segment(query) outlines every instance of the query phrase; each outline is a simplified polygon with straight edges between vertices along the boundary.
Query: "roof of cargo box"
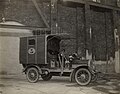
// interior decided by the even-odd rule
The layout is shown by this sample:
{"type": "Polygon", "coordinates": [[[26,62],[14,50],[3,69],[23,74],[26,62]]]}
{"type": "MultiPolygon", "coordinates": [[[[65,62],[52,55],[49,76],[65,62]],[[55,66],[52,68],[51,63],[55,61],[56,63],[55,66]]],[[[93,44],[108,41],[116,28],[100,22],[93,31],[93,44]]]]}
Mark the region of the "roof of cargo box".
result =
{"type": "Polygon", "coordinates": [[[65,33],[64,34],[60,33],[62,34],[51,34],[46,36],[48,37],[57,38],[61,40],[62,39],[70,39],[71,38],[69,34],[65,33]]]}
{"type": "MultiPolygon", "coordinates": [[[[65,33],[64,34],[60,33],[62,34],[54,34],[42,35],[37,35],[25,36],[28,37],[34,37],[38,36],[36,37],[44,36],[45,38],[45,35],[47,39],[49,36],[50,40],[54,38],[56,38],[60,40],[62,40],[63,38],[63,40],[67,39],[71,39],[72,38],[69,34],[65,33]]],[[[22,36],[21,38],[23,38],[22,36]]]]}

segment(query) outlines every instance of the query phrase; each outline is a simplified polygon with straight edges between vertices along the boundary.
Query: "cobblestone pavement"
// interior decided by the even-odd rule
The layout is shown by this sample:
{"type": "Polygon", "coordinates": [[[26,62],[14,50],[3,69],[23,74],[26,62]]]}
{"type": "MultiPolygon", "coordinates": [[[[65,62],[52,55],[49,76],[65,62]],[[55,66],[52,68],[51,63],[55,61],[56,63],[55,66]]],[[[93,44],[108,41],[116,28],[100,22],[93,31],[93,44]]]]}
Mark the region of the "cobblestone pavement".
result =
{"type": "Polygon", "coordinates": [[[40,79],[37,83],[30,83],[26,80],[25,75],[0,75],[0,94],[120,94],[120,79],[118,78],[109,78],[102,80],[104,79],[99,79],[97,82],[89,84],[88,86],[80,86],[75,83],[73,83],[69,82],[69,78],[63,77],[54,77],[49,81],[44,81],[40,79]]]}

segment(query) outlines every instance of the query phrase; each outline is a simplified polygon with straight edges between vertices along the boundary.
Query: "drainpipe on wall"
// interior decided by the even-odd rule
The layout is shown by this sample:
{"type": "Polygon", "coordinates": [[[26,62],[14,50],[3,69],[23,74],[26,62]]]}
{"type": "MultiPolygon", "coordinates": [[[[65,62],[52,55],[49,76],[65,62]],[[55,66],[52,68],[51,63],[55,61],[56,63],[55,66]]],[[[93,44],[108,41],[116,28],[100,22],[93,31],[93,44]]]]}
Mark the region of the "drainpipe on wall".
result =
{"type": "Polygon", "coordinates": [[[120,53],[119,44],[119,39],[118,30],[116,29],[114,29],[114,33],[115,43],[115,49],[116,47],[115,54],[115,71],[116,73],[120,73],[120,55],[119,51],[120,53]]]}
{"type": "MultiPolygon", "coordinates": [[[[92,52],[88,53],[90,52],[87,50],[86,51],[86,59],[92,60],[92,52]]],[[[90,43],[92,40],[92,28],[90,27],[89,33],[90,43]]]]}

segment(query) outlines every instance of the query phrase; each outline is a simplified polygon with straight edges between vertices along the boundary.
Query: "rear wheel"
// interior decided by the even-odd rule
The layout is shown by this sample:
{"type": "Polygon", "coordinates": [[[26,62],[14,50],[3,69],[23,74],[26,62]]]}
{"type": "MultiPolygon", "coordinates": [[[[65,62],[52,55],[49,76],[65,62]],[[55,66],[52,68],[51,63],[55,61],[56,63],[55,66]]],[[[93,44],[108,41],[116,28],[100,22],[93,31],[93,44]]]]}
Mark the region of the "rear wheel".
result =
{"type": "Polygon", "coordinates": [[[29,82],[34,83],[38,81],[39,79],[39,73],[37,69],[33,67],[32,68],[28,68],[26,73],[26,77],[29,82]]]}
{"type": "Polygon", "coordinates": [[[47,74],[46,74],[41,75],[41,78],[45,81],[47,81],[51,79],[52,77],[53,76],[49,73],[47,74]]]}
{"type": "Polygon", "coordinates": [[[83,85],[83,86],[89,84],[91,80],[91,74],[89,70],[84,68],[81,68],[77,70],[75,74],[75,81],[78,83],[76,84],[83,85]]]}

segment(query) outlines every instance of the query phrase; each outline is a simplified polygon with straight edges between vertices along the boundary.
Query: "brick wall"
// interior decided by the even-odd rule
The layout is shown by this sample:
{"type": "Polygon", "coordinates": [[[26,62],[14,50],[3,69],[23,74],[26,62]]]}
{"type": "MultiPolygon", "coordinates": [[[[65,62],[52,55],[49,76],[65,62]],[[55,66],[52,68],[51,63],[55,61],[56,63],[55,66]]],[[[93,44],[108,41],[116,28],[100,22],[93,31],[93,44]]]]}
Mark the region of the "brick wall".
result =
{"type": "Polygon", "coordinates": [[[117,0],[89,0],[87,1],[91,1],[99,3],[106,5],[115,6],[117,6],[117,0]]]}
{"type": "Polygon", "coordinates": [[[5,5],[5,4],[4,0],[1,0],[0,3],[0,22],[2,18],[5,5]]]}
{"type": "Polygon", "coordinates": [[[85,33],[85,23],[84,12],[84,8],[82,7],[69,7],[62,5],[59,4],[58,7],[58,23],[59,27],[63,30],[63,33],[67,33],[73,38],[75,39],[71,39],[71,42],[70,40],[68,41],[69,42],[65,41],[63,42],[67,42],[66,44],[68,45],[67,48],[68,52],[71,53],[78,51],[76,52],[78,52],[80,56],[85,57],[85,36],[86,38],[85,33]]]}
{"type": "Polygon", "coordinates": [[[106,5],[117,6],[117,0],[105,0],[105,3],[106,5]]]}
{"type": "MultiPolygon", "coordinates": [[[[76,9],[75,8],[63,6],[59,4],[58,7],[58,25],[62,30],[63,33],[67,33],[71,35],[70,36],[73,38],[76,38],[76,9]]],[[[72,40],[67,40],[63,41],[62,45],[63,43],[62,48],[66,46],[66,49],[68,54],[74,52],[75,52],[76,46],[76,39],[70,39],[72,40]]]]}
{"type": "Polygon", "coordinates": [[[112,12],[108,10],[109,11],[104,11],[100,9],[100,10],[96,8],[93,8],[91,11],[92,18],[91,22],[92,30],[92,41],[93,47],[92,45],[93,54],[97,60],[107,60],[107,58],[113,57],[114,59],[115,55],[114,57],[115,53],[114,55],[115,50],[114,45],[115,47],[114,42],[114,35],[112,16],[112,12]]]}

